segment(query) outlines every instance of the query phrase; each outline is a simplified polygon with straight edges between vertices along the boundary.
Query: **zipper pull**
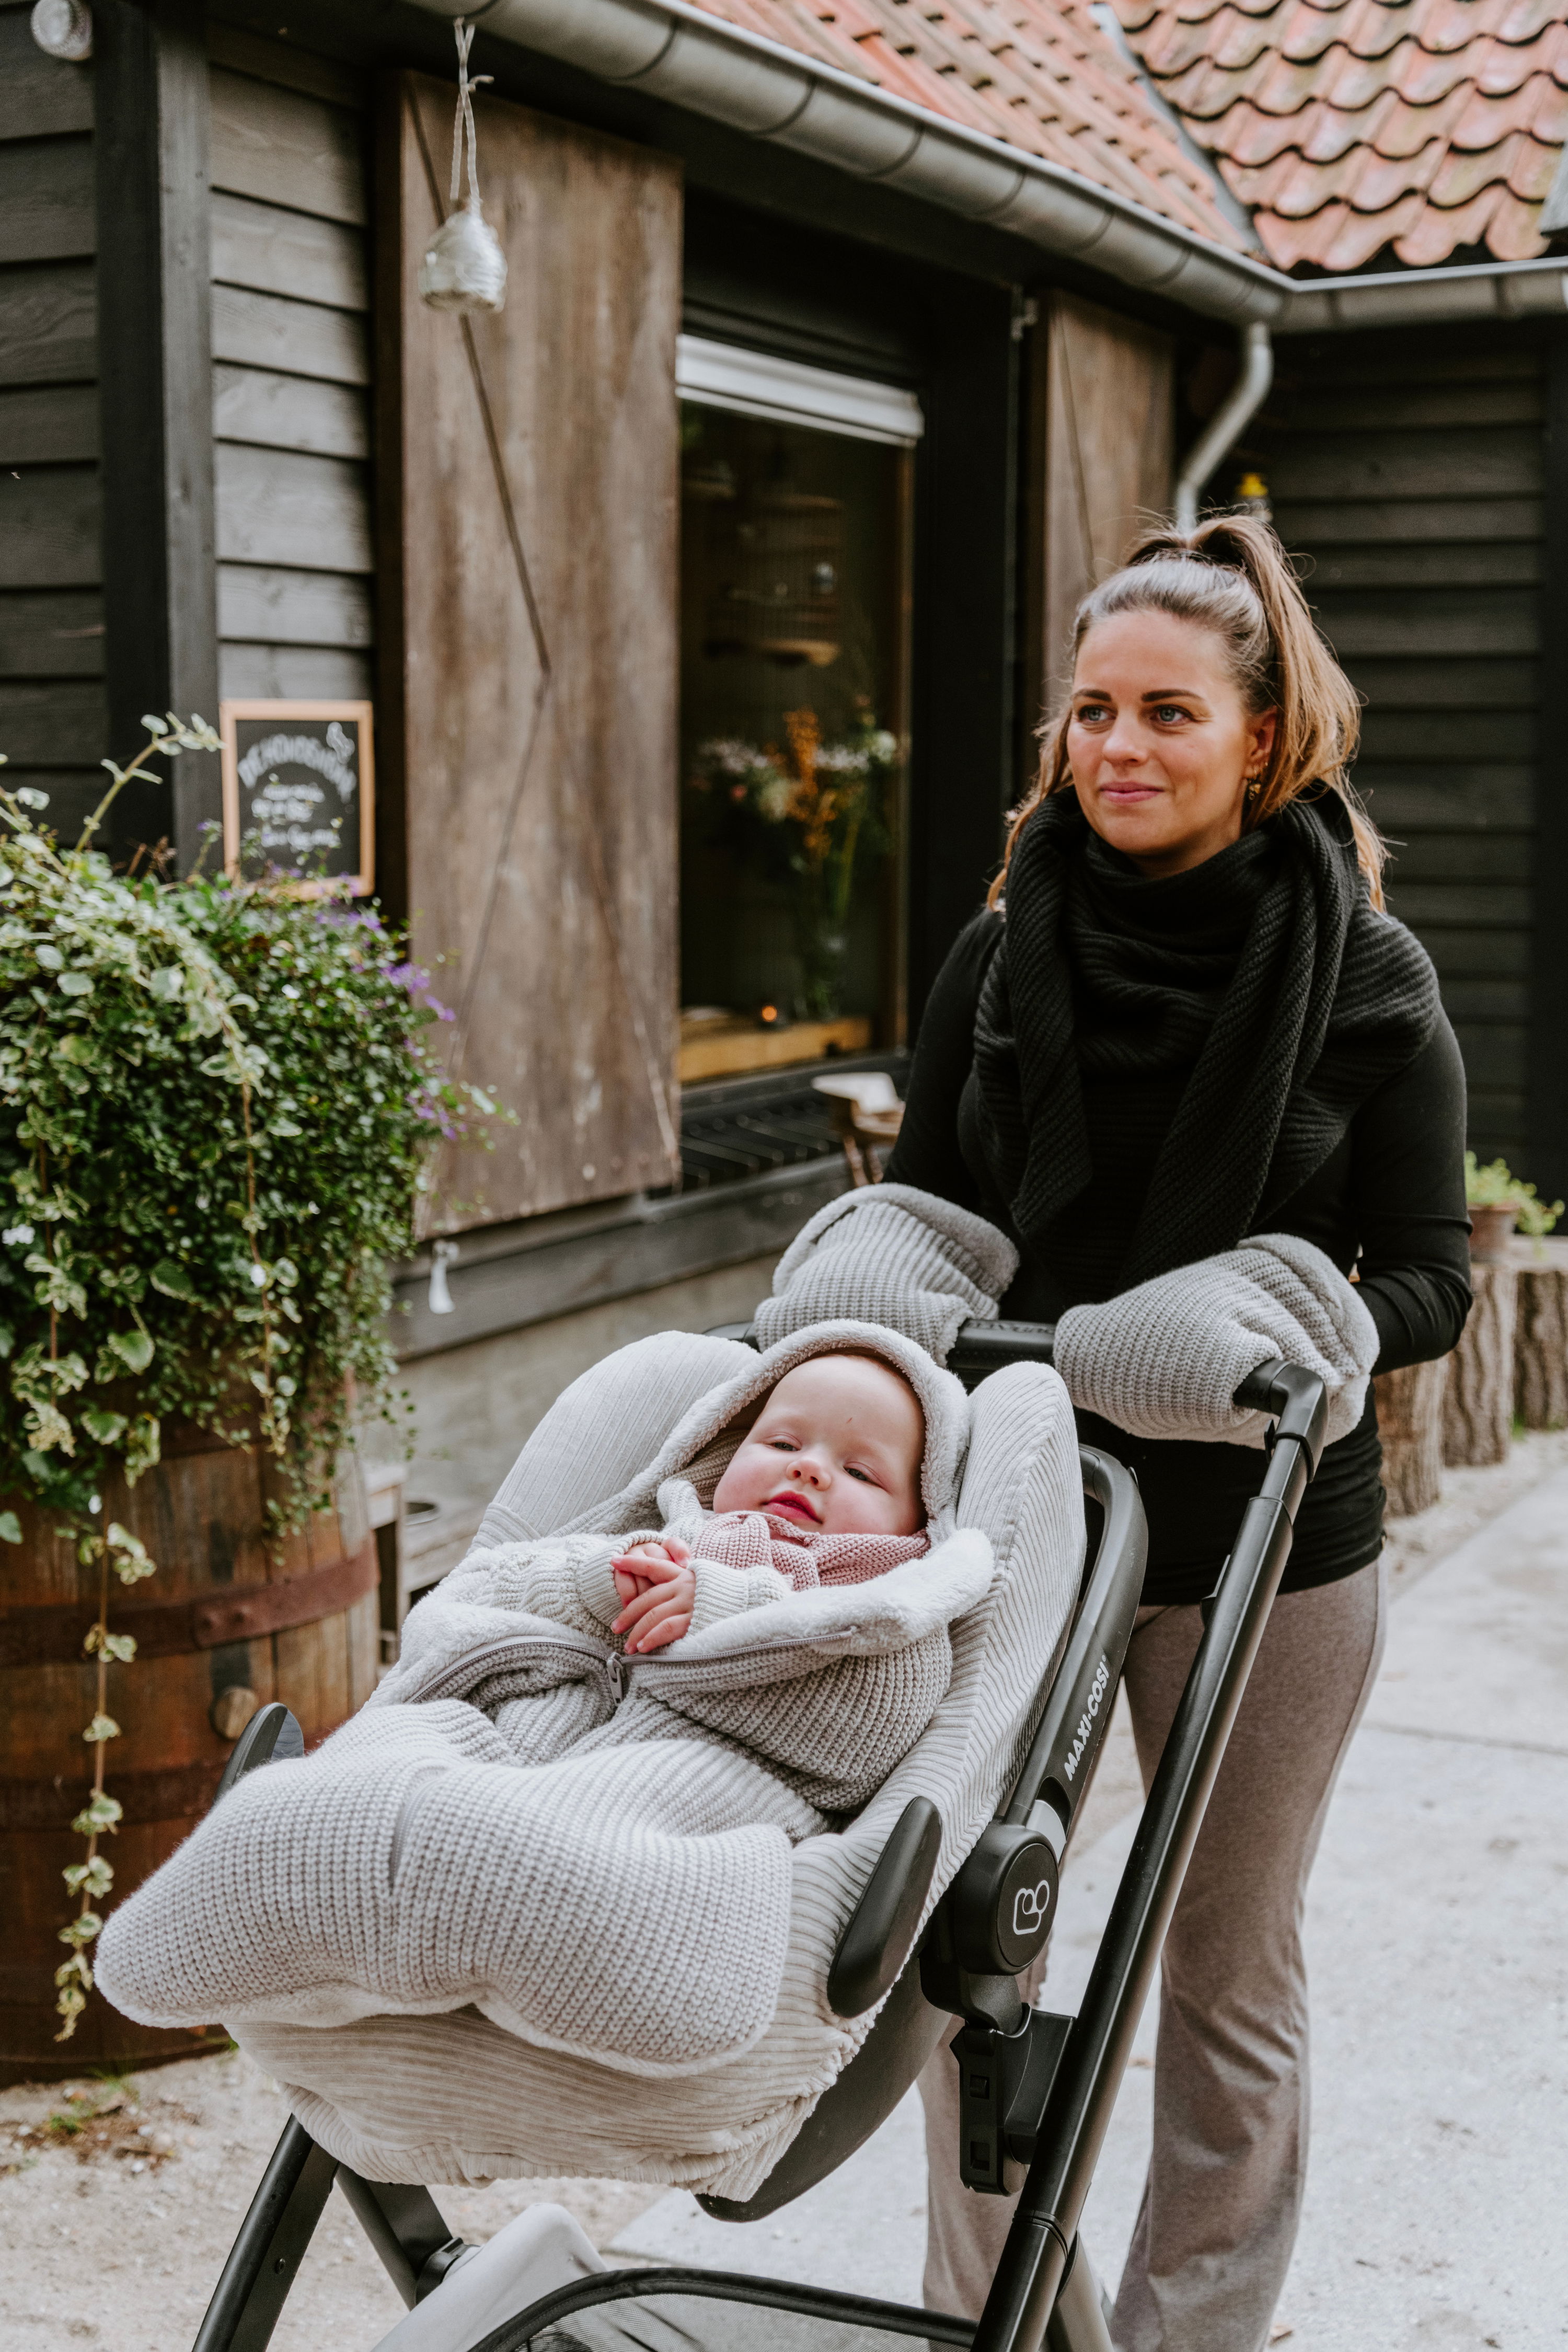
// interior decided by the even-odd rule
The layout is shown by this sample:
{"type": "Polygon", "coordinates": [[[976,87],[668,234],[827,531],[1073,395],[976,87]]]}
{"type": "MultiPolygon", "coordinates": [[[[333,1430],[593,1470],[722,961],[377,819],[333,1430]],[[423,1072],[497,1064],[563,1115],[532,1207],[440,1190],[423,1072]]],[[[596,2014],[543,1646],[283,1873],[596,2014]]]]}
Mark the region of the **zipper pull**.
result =
{"type": "Polygon", "coordinates": [[[611,1654],[605,1659],[605,1669],[613,1701],[617,1705],[625,1695],[626,1672],[623,1658],[619,1654],[611,1654]]]}

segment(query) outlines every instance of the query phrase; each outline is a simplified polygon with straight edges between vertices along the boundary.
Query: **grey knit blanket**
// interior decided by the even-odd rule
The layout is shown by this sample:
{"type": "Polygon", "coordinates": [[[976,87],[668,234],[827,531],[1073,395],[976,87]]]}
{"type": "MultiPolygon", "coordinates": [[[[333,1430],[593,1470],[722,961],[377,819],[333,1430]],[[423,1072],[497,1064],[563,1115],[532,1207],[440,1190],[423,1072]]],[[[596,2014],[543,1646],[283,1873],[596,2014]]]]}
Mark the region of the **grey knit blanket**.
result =
{"type": "MultiPolygon", "coordinates": [[[[788,1858],[788,1928],[782,1974],[762,2040],[672,2074],[598,2054],[605,2021],[566,2008],[563,2041],[590,2027],[594,2050],[549,2046],[484,2010],[432,1995],[428,2013],[388,2007],[325,2031],[293,2019],[234,2018],[241,2046],[282,2084],[293,2110],[321,2146],[370,2179],[438,2183],[507,2176],[604,2176],[686,2185],[731,2197],[750,2195],[874,2026],[875,2013],[838,2017],[826,1998],[833,1953],[862,1887],[910,1799],[934,1802],[943,1826],[941,1853],[928,1902],[934,1905],[1010,1784],[1031,1735],[1081,1572],[1083,1516],[1072,1411],[1055,1373],[1018,1366],[971,1398],[893,1334],[838,1324],[757,1358],[734,1341],[668,1332],[623,1349],[584,1373],[534,1430],[481,1528],[481,1551],[408,1621],[407,1681],[401,1666],[351,1731],[368,1738],[374,1726],[416,1719],[432,1727],[432,1787],[438,1808],[472,1761],[455,1763],[442,1725],[461,1720],[490,1776],[515,1708],[581,1707],[568,1765],[605,1703],[592,1674],[520,1688],[505,1658],[480,1663],[467,1700],[412,1696],[435,1688],[447,1663],[484,1646],[458,1638],[447,1597],[465,1607],[495,1608],[478,1595],[490,1555],[528,1549],[545,1534],[626,1533],[654,1525],[660,1486],[683,1476],[706,1502],[738,1442],[727,1425],[748,1399],[822,1343],[869,1346],[938,1387],[926,1389],[928,1446],[922,1467],[936,1549],[913,1567],[934,1570],[940,1550],[994,1561],[977,1602],[946,1622],[952,1675],[932,1720],[910,1751],[853,1816],[830,1813],[781,1769],[689,1709],[742,1696],[721,1689],[686,1696],[679,1736],[588,1748],[588,1759],[605,1774],[634,1780],[663,1751],[738,1762],[766,1814],[738,1824],[788,1858]]],[[[358,1917],[376,1916],[396,1899],[391,1869],[394,1820],[367,1769],[361,1782],[368,1818],[339,1830],[338,1864],[317,1882],[358,1917]]],[[[730,1971],[752,1969],[754,1939],[736,1943],[742,1874],[727,1869],[723,1916],[703,1921],[707,1961],[695,2006],[721,2011],[718,2031],[743,2036],[742,2005],[729,1995],[730,1971]]],[[[661,1885],[659,1943],[636,1939],[636,2000],[656,2000],[667,1952],[690,1949],[661,1885]]],[[[489,1916],[507,1890],[477,1878],[465,1885],[458,1927],[488,1968],[498,1949],[489,1916]]],[[[770,1611],[731,1612],[702,1636],[710,1668],[730,1643],[745,1648],[770,1611]]],[[[219,1905],[232,1906],[258,1941],[252,1875],[236,1867],[219,1878],[219,1905]]],[[[885,1607],[892,1580],[808,1596],[812,1602],[863,1596],[885,1607]]],[[[775,1697],[787,1714],[790,1696],[827,1688],[806,1675],[781,1674],[775,1697]]],[[[274,1766],[240,1787],[208,1824],[254,1789],[306,1768],[274,1766]]],[[[188,1927],[171,1918],[159,1932],[193,1942],[215,1927],[213,1912],[188,1927]]],[[[118,1990],[120,1927],[106,1928],[108,1976],[118,1990]]],[[[507,1769],[517,1781],[558,1768],[523,1765],[509,1744],[507,1769]]],[[[669,2030],[687,2047],[702,2031],[682,2011],[669,2030]]],[[[445,1925],[426,1918],[429,1949],[452,1948],[445,1925]]],[[[469,1835],[468,1821],[437,1811],[453,1838],[469,1835]]],[[[855,1661],[847,1650],[823,1661],[847,1675],[855,1661]]],[[[669,1795],[707,1801],[694,1779],[669,1795]]],[[[639,1792],[619,1789],[622,1816],[629,1819],[639,1792]]],[[[595,1963],[578,1941],[571,1972],[595,1963]]]]}
{"type": "MultiPolygon", "coordinates": [[[[968,1415],[960,1384],[904,1340],[884,1334],[869,1342],[895,1360],[920,1393],[941,1488],[935,1548],[866,1582],[796,1593],[772,1566],[740,1569],[698,1556],[692,1630],[681,1642],[629,1661],[609,1628],[621,1609],[610,1564],[617,1551],[660,1526],[552,1535],[476,1553],[409,1617],[400,1664],[364,1709],[313,1755],[243,1781],[150,1881],[113,1914],[100,1949],[100,1980],[119,2009],[146,2024],[192,2025],[211,2019],[339,2028],[363,2017],[473,2009],[525,2040],[645,2075],[686,2073],[734,2056],[760,2040],[774,2012],[790,1934],[793,1849],[867,1803],[931,1723],[952,1675],[949,1623],[979,1605],[993,1579],[990,1540],[952,1528],[951,1497],[968,1415]]],[[[809,1335],[761,1361],[707,1402],[700,1444],[815,1346],[809,1335]]],[[[658,1490],[663,1516],[688,1528],[700,1498],[692,1484],[671,1478],[658,1490]]]]}

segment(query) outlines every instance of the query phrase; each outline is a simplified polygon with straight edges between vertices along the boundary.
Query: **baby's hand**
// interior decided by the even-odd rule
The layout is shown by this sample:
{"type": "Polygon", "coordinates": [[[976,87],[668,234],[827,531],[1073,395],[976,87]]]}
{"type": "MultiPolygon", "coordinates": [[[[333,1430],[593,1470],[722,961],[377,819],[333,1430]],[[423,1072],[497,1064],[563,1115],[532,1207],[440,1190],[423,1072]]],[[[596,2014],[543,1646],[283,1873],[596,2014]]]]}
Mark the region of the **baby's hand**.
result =
{"type": "Polygon", "coordinates": [[[682,1566],[689,1556],[687,1548],[676,1539],[650,1539],[615,1558],[612,1568],[617,1593],[623,1606],[650,1588],[657,1575],[661,1575],[668,1564],[682,1566]]]}
{"type": "Polygon", "coordinates": [[[616,1558],[612,1564],[618,1593],[626,1603],[611,1630],[625,1634],[626,1654],[645,1653],[679,1639],[689,1630],[695,1600],[696,1582],[689,1548],[675,1538],[667,1538],[642,1545],[616,1558]]]}

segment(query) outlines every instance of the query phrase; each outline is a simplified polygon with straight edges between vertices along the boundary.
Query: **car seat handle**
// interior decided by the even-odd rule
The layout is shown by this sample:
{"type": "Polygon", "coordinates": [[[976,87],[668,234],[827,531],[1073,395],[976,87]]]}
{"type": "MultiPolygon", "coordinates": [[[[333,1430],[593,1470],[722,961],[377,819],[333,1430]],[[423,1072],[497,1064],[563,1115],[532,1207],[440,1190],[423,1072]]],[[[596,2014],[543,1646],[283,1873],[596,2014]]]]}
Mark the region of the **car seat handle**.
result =
{"type": "Polygon", "coordinates": [[[939,1810],[928,1797],[910,1799],[892,1829],[839,1940],[827,1979],[827,1997],[835,2013],[847,2020],[861,2015],[891,1990],[906,1965],[917,1934],[940,1853],[943,1827],[939,1810]]]}
{"type": "Polygon", "coordinates": [[[300,1759],[306,1753],[302,1727],[288,1707],[278,1701],[262,1706],[242,1731],[224,1769],[213,1800],[215,1805],[232,1790],[240,1779],[271,1762],[300,1759]]]}

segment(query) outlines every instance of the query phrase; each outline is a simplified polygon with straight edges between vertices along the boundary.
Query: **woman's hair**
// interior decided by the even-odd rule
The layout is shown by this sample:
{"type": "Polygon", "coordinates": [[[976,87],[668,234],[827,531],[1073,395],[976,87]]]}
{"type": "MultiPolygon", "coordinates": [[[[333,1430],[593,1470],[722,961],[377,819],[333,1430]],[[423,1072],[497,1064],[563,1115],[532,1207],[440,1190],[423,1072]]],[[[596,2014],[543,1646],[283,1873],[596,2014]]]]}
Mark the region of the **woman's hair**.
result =
{"type": "MultiPolygon", "coordinates": [[[[1212,631],[1225,646],[1230,675],[1250,716],[1278,713],[1274,744],[1257,790],[1244,801],[1243,831],[1248,831],[1303,793],[1335,791],[1347,804],[1360,863],[1375,905],[1382,906],[1383,844],[1344,773],[1356,748],[1361,711],[1356,693],[1318,632],[1285,551],[1268,525],[1247,515],[1211,519],[1186,536],[1165,527],[1146,533],[1131,547],[1125,564],[1088,594],[1077,608],[1072,649],[1074,659],[1089,630],[1116,614],[1162,612],[1212,631]]],[[[1011,820],[1003,867],[990,891],[989,904],[997,905],[1021,829],[1044,799],[1072,783],[1068,748],[1071,692],[1041,730],[1042,751],[1036,785],[1011,820]]]]}

